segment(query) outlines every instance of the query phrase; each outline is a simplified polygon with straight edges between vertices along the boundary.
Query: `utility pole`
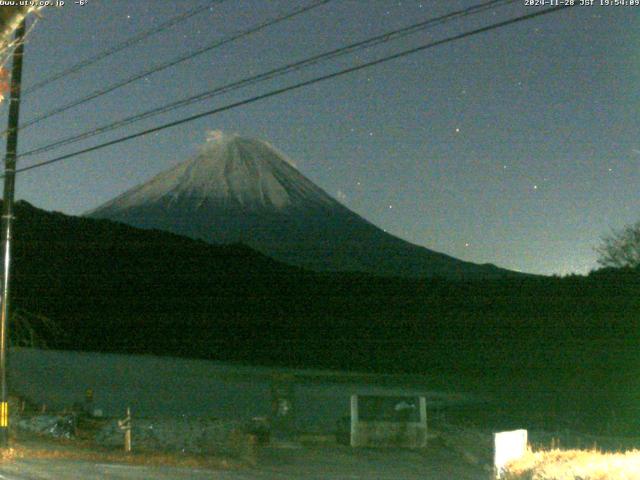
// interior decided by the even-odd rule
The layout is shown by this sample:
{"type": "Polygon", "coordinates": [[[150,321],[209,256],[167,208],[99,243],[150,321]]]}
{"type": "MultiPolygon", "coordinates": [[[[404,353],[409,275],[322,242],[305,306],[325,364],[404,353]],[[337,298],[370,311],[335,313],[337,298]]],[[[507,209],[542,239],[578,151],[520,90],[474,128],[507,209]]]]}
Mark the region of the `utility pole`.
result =
{"type": "Polygon", "coordinates": [[[3,234],[3,249],[4,263],[1,294],[0,329],[0,448],[8,447],[9,432],[8,417],[7,358],[8,326],[10,311],[10,270],[13,208],[15,189],[15,181],[21,84],[22,64],[24,49],[24,39],[26,27],[26,19],[23,19],[16,31],[15,36],[16,47],[14,51],[10,91],[10,100],[8,122],[8,133],[6,147],[2,220],[3,234]]]}

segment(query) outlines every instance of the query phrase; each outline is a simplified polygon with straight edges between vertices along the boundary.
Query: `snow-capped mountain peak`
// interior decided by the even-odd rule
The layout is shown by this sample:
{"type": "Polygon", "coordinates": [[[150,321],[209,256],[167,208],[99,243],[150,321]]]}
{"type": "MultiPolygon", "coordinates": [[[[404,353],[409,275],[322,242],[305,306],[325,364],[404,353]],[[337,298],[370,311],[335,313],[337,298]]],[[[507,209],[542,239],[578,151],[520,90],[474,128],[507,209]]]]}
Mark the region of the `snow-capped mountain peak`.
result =
{"type": "Polygon", "coordinates": [[[217,131],[209,133],[207,141],[196,156],[134,188],[87,214],[93,217],[111,219],[139,227],[164,230],[213,243],[243,243],[277,260],[315,270],[328,271],[357,271],[388,275],[413,276],[480,277],[501,275],[503,271],[493,266],[471,264],[409,243],[385,232],[339,203],[299,172],[288,158],[266,142],[236,135],[227,135],[217,131]]]}
{"type": "Polygon", "coordinates": [[[222,206],[248,211],[279,210],[290,208],[301,208],[309,205],[330,206],[336,202],[299,172],[287,157],[265,142],[237,135],[228,135],[217,131],[209,134],[206,143],[195,157],[157,176],[150,181],[127,192],[97,210],[122,210],[137,206],[161,201],[168,205],[193,201],[201,207],[222,206]]]}

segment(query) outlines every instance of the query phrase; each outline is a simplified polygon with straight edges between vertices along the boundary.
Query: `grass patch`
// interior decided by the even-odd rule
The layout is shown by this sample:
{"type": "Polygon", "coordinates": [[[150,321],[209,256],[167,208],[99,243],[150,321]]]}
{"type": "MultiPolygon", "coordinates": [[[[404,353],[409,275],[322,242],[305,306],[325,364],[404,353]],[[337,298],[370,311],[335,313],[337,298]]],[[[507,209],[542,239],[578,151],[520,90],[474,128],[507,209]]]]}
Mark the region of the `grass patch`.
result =
{"type": "Polygon", "coordinates": [[[550,449],[552,450],[531,451],[521,459],[511,462],[508,466],[508,470],[502,477],[508,480],[628,480],[640,478],[640,450],[633,450],[622,453],[606,453],[595,450],[570,450],[550,449]]]}
{"type": "Polygon", "coordinates": [[[189,468],[230,469],[237,468],[247,463],[242,459],[232,459],[223,457],[189,454],[177,452],[161,452],[142,450],[127,453],[122,450],[98,446],[89,441],[76,439],[72,440],[58,439],[53,439],[34,434],[21,434],[19,438],[10,438],[10,448],[0,451],[0,463],[24,458],[29,459],[73,460],[104,463],[117,463],[133,465],[158,465],[189,468]]]}

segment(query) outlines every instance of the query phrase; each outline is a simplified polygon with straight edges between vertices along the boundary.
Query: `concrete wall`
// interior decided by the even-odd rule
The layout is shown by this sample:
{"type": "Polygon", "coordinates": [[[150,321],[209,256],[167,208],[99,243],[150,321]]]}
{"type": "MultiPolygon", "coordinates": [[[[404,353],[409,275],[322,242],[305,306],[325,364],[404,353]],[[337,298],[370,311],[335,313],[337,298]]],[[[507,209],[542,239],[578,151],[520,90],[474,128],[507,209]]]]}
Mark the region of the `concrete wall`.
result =
{"type": "Polygon", "coordinates": [[[427,446],[427,430],[426,425],[415,423],[410,423],[404,424],[389,422],[362,422],[356,429],[352,437],[352,446],[361,447],[395,447],[422,448],[427,446]]]}
{"type": "Polygon", "coordinates": [[[355,447],[378,447],[382,446],[393,447],[424,448],[427,444],[427,419],[426,400],[424,396],[418,398],[419,406],[415,416],[415,420],[407,421],[393,421],[377,419],[362,419],[359,402],[361,395],[352,395],[351,400],[351,445],[355,447]]]}

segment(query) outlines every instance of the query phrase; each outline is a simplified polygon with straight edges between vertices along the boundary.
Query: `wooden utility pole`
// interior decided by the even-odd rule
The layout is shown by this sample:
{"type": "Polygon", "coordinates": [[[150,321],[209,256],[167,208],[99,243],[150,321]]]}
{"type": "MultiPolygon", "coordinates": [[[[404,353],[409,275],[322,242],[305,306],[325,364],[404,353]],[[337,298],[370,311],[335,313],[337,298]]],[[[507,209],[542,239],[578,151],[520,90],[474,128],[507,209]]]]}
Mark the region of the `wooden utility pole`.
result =
{"type": "Polygon", "coordinates": [[[2,222],[3,232],[3,251],[4,263],[1,294],[0,329],[0,447],[4,448],[8,447],[9,419],[7,376],[7,357],[8,327],[10,311],[10,295],[11,248],[13,213],[13,207],[15,192],[15,181],[17,150],[22,68],[24,48],[24,39],[26,27],[26,19],[23,19],[15,34],[16,47],[14,51],[10,91],[10,99],[5,164],[2,222]]]}

